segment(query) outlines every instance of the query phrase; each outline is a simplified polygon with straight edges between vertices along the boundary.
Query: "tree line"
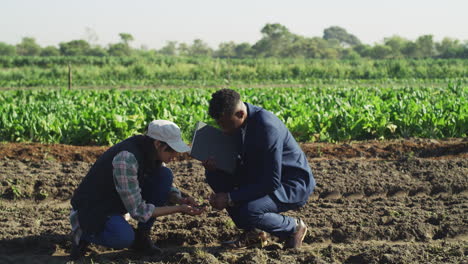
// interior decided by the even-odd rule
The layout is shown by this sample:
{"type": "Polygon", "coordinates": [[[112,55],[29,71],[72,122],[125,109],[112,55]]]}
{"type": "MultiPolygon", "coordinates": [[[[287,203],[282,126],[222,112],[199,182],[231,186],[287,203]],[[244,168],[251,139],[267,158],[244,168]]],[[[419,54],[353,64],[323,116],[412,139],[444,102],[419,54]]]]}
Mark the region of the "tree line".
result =
{"type": "Polygon", "coordinates": [[[21,42],[16,45],[10,45],[0,41],[0,56],[94,56],[98,57],[111,56],[132,56],[136,55],[153,56],[161,55],[178,56],[226,58],[299,58],[326,59],[345,59],[350,60],[362,58],[381,59],[413,59],[436,58],[468,58],[468,42],[445,37],[440,43],[435,41],[433,35],[423,35],[412,41],[400,36],[392,36],[384,39],[383,43],[371,45],[362,43],[356,36],[337,26],[333,26],[325,29],[322,37],[307,37],[292,33],[288,28],[283,25],[277,23],[273,24],[266,24],[261,30],[262,38],[252,45],[246,42],[236,43],[232,41],[220,43],[217,49],[213,49],[201,39],[195,39],[191,44],[168,41],[165,46],[157,50],[150,50],[143,47],[138,49],[129,46],[135,37],[128,33],[119,33],[120,41],[109,45],[105,47],[91,44],[87,41],[82,39],[59,43],[58,47],[54,46],[41,47],[33,37],[24,37],[21,42]]]}

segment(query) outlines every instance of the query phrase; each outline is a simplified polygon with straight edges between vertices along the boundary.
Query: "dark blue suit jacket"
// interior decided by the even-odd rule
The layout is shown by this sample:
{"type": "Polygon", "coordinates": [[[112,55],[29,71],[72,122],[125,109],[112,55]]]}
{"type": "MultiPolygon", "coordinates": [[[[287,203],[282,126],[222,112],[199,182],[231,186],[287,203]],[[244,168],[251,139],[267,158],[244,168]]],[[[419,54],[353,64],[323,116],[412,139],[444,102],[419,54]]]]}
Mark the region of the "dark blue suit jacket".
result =
{"type": "Polygon", "coordinates": [[[240,163],[237,175],[239,188],[229,193],[233,202],[246,201],[251,201],[269,194],[273,194],[280,201],[284,203],[305,203],[315,187],[315,181],[307,160],[305,155],[298,144],[282,121],[272,113],[260,107],[245,103],[248,111],[248,117],[246,121],[246,125],[241,131],[242,139],[240,163]]]}

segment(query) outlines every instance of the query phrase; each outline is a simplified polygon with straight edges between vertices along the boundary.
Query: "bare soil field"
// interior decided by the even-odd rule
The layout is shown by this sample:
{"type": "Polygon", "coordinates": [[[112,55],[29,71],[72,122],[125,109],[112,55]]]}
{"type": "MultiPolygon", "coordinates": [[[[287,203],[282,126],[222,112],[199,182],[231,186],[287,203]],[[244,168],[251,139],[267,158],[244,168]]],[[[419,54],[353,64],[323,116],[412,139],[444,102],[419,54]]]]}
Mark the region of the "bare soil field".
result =
{"type": "MultiPolygon", "coordinates": [[[[140,256],[129,250],[114,250],[97,246],[90,247],[84,260],[78,263],[327,263],[467,263],[468,237],[468,139],[429,140],[425,139],[402,140],[353,142],[336,144],[316,143],[306,143],[301,145],[307,155],[317,182],[317,188],[305,207],[287,214],[300,217],[309,225],[309,232],[305,239],[305,245],[300,250],[284,250],[280,244],[273,243],[263,248],[252,248],[240,250],[226,250],[217,246],[220,241],[233,238],[239,233],[225,211],[210,210],[199,217],[175,215],[158,218],[151,236],[165,252],[160,256],[140,256]]],[[[67,263],[70,248],[69,201],[73,192],[96,158],[104,151],[106,147],[56,145],[25,143],[0,143],[0,263],[67,263]]],[[[168,165],[174,172],[176,185],[183,191],[200,200],[207,197],[212,192],[204,181],[204,171],[200,162],[182,155],[179,160],[168,165]]]]}

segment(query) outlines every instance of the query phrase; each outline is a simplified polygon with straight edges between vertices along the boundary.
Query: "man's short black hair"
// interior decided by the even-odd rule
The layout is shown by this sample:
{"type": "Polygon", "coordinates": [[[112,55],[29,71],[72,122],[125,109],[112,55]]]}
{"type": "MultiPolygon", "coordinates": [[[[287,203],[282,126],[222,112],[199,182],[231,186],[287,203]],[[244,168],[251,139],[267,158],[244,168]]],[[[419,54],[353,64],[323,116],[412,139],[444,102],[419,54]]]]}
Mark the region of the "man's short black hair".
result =
{"type": "Polygon", "coordinates": [[[212,97],[209,103],[209,114],[212,118],[216,120],[220,118],[224,115],[230,115],[234,114],[235,109],[240,101],[240,95],[236,91],[229,89],[221,89],[212,94],[212,97]]]}

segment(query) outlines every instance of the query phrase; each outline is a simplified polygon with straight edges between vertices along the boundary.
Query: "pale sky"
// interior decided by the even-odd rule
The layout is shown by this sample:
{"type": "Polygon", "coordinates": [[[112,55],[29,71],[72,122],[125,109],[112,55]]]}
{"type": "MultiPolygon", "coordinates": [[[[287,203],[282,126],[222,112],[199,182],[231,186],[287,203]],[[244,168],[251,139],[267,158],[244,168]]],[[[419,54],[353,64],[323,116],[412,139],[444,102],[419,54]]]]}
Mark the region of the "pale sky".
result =
{"type": "Polygon", "coordinates": [[[237,43],[246,42],[253,44],[261,38],[260,30],[266,23],[279,23],[287,27],[291,32],[308,37],[323,37],[323,30],[331,26],[340,26],[356,36],[363,42],[369,44],[381,43],[385,37],[396,35],[412,40],[422,35],[432,34],[437,42],[448,36],[463,41],[468,40],[468,0],[393,0],[389,1],[377,0],[245,0],[126,0],[0,0],[0,42],[15,44],[19,43],[23,37],[34,37],[41,46],[52,45],[58,46],[59,43],[79,39],[91,40],[89,32],[94,32],[98,39],[95,43],[105,46],[119,41],[119,32],[131,33],[135,39],[131,46],[139,48],[142,44],[150,48],[161,48],[168,41],[191,43],[198,37],[216,49],[221,42],[233,41],[237,43]]]}

